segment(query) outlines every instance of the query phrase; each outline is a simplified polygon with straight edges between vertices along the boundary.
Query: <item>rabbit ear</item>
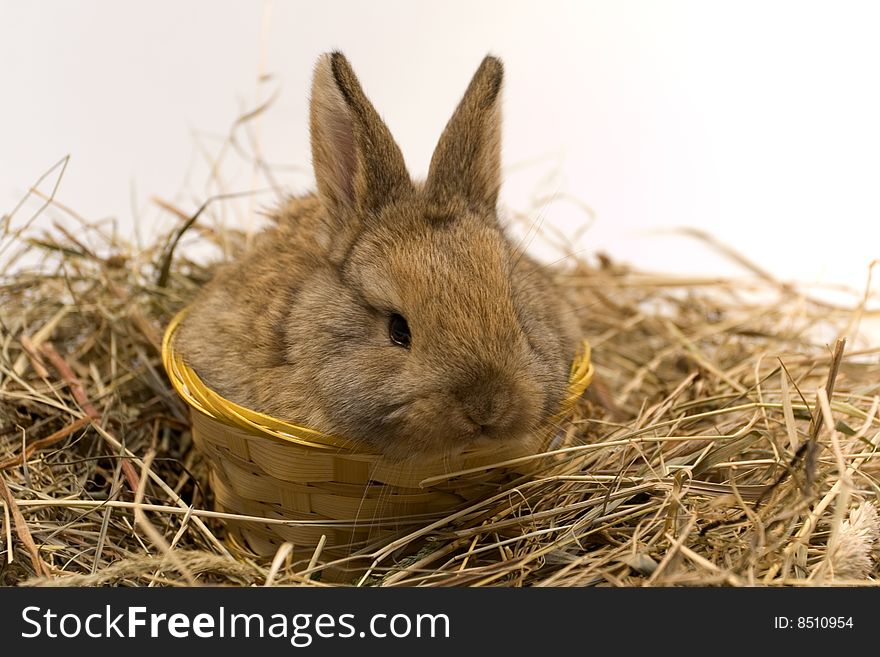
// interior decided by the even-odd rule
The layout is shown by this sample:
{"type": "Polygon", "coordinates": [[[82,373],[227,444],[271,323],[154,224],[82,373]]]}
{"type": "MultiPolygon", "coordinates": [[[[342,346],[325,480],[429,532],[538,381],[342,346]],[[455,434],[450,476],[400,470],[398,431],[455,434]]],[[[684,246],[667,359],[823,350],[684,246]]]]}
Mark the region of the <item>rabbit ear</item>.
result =
{"type": "Polygon", "coordinates": [[[501,60],[487,55],[474,75],[463,97],[441,136],[432,158],[426,183],[426,191],[431,197],[440,202],[455,197],[463,198],[473,208],[482,212],[494,212],[500,185],[500,140],[501,134],[500,93],[503,75],[503,68],[501,60]]]}
{"type": "Polygon", "coordinates": [[[321,56],[315,70],[312,87],[310,109],[310,121],[312,156],[319,196],[328,208],[343,213],[349,210],[370,212],[377,210],[391,200],[413,188],[401,152],[384,123],[364,93],[346,58],[339,51],[321,56]]]}

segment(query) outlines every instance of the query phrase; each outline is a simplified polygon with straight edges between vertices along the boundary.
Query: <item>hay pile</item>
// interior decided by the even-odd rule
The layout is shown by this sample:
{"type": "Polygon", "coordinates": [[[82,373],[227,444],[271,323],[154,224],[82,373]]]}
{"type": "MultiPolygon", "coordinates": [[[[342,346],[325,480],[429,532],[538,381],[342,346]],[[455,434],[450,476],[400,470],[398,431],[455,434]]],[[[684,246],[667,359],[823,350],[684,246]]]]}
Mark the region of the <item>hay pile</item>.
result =
{"type": "MultiPolygon", "coordinates": [[[[866,304],[847,309],[812,300],[765,277],[736,282],[651,276],[601,258],[594,265],[572,256],[562,277],[580,309],[585,336],[592,342],[597,379],[567,428],[570,442],[535,479],[497,494],[392,544],[372,547],[362,585],[564,585],[811,585],[877,582],[878,520],[880,349],[827,338],[854,334],[866,304]]],[[[187,222],[146,248],[134,248],[98,225],[80,223],[70,214],[50,228],[13,230],[13,216],[3,217],[0,295],[0,583],[7,585],[323,584],[319,571],[281,551],[270,564],[251,558],[225,545],[222,518],[213,513],[203,465],[191,443],[186,408],[174,394],[162,370],[159,349],[163,327],[211,274],[174,246],[182,228],[191,227],[186,239],[210,243],[220,237],[197,222],[187,222]]]]}

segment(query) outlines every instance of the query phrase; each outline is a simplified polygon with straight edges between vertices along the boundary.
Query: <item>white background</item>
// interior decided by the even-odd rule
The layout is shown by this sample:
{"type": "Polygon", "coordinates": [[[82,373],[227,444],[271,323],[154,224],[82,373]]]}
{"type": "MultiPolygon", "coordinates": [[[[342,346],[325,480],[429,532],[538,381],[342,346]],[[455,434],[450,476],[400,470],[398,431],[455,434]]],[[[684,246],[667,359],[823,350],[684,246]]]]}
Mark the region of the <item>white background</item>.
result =
{"type": "MultiPolygon", "coordinates": [[[[270,109],[237,133],[246,147],[255,142],[288,191],[301,193],[314,185],[308,168],[307,97],[312,68],[318,53],[338,48],[347,54],[368,93],[396,137],[415,176],[424,175],[436,139],[483,55],[490,51],[506,61],[504,158],[508,171],[502,197],[508,207],[529,211],[533,197],[555,192],[558,199],[531,212],[571,235],[588,218],[566,194],[592,207],[595,221],[577,244],[588,253],[601,250],[646,269],[685,273],[744,273],[694,239],[667,232],[679,226],[701,227],[782,279],[864,288],[869,262],[880,255],[880,2],[660,2],[368,1],[255,2],[206,0],[33,2],[0,0],[0,212],[8,211],[35,180],[64,154],[72,156],[57,198],[91,220],[114,216],[121,232],[146,234],[176,221],[150,200],[158,196],[191,213],[209,194],[267,186],[266,180],[228,150],[221,160],[222,180],[207,174],[237,116],[278,94],[270,109]]],[[[273,195],[226,206],[224,220],[248,223],[254,210],[272,205],[273,195]]]]}

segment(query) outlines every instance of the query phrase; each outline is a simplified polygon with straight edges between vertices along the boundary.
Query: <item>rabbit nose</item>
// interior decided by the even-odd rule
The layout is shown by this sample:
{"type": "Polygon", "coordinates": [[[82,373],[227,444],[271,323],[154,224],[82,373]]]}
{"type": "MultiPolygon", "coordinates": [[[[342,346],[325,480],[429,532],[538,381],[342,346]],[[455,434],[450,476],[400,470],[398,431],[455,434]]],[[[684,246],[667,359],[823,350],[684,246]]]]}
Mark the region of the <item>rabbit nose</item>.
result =
{"type": "Polygon", "coordinates": [[[512,394],[507,387],[489,386],[477,384],[458,389],[456,396],[465,417],[482,431],[503,424],[511,409],[512,394]]]}

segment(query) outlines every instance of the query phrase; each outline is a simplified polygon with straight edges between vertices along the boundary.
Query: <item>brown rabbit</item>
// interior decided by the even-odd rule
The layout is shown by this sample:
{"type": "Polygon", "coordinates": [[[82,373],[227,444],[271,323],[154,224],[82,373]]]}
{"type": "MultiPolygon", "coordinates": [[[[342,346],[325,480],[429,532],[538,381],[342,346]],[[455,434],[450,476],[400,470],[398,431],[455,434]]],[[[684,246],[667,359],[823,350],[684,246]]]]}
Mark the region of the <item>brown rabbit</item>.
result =
{"type": "Polygon", "coordinates": [[[252,248],[238,260],[221,268],[195,301],[180,330],[177,345],[186,360],[212,389],[241,405],[351,440],[393,458],[457,452],[478,442],[528,440],[556,414],[567,388],[569,371],[579,340],[574,315],[545,270],[520,253],[505,237],[495,211],[500,182],[500,95],[503,71],[500,60],[486,56],[440,138],[425,183],[412,183],[397,144],[366,96],[344,55],[333,53],[318,59],[311,94],[311,139],[317,194],[292,200],[278,213],[276,226],[259,235],[252,248]]]}

